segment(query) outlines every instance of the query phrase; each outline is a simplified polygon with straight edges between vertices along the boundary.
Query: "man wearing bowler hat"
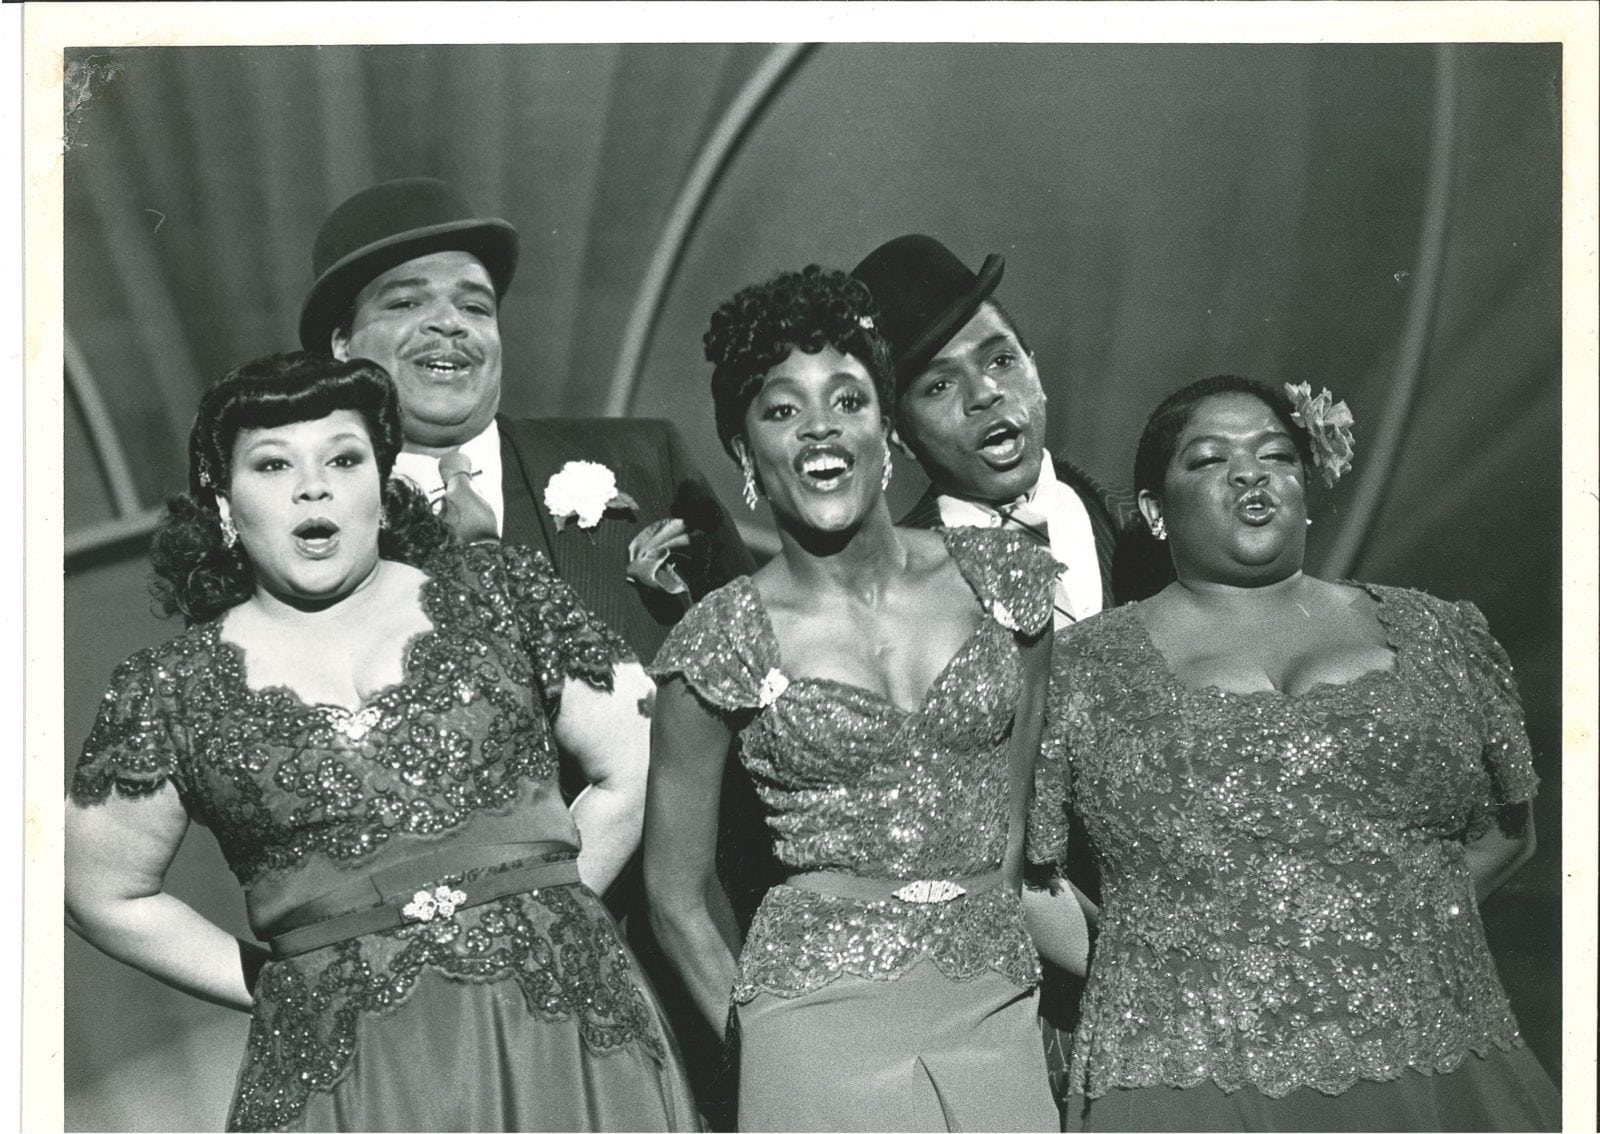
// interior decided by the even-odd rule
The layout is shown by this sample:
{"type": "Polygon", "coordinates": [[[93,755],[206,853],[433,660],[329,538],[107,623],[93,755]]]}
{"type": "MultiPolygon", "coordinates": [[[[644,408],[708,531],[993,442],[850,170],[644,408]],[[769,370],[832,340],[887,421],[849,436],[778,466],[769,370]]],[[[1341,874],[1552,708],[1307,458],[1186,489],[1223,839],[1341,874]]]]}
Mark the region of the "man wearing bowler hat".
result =
{"type": "Polygon", "coordinates": [[[387,181],[353,195],[331,213],[318,233],[313,250],[314,282],[301,310],[300,340],[307,349],[373,360],[387,369],[399,390],[406,444],[395,467],[434,499],[464,539],[496,538],[542,551],[590,609],[621,635],[642,661],[649,661],[689,602],[754,567],[743,542],[668,422],[637,419],[512,419],[499,414],[503,367],[497,309],[517,269],[518,232],[507,220],[477,216],[453,188],[433,178],[387,181]]]}
{"type": "MultiPolygon", "coordinates": [[[[1129,573],[1117,561],[1128,532],[1137,532],[1132,496],[1112,497],[1081,469],[1045,449],[1046,398],[1033,357],[1016,325],[992,296],[1004,273],[1004,257],[991,253],[975,273],[933,236],[907,234],[877,247],[851,273],[867,285],[880,311],[879,324],[891,344],[897,389],[894,442],[921,465],[931,481],[928,491],[899,522],[912,527],[977,526],[1013,528],[1047,546],[1061,567],[1055,594],[1055,624],[1058,631],[1125,598],[1113,584],[1129,573]]],[[[1031,890],[1025,903],[1034,935],[1047,959],[1079,965],[1086,959],[1088,926],[1069,888],[1031,890]]],[[[1066,1045],[1081,983],[1061,969],[1048,968],[1042,1002],[1053,1077],[1064,1076],[1066,1045]]],[[[1098,879],[1080,831],[1068,851],[1070,880],[1082,890],[1098,898],[1098,879]]],[[[1050,701],[1053,709],[1063,692],[1053,680],[1050,701]]],[[[1048,723],[1044,750],[1050,751],[1048,723]]]]}
{"type": "MultiPolygon", "coordinates": [[[[384,182],[349,197],[323,222],[312,251],[314,282],[302,308],[299,331],[304,348],[372,360],[387,369],[399,389],[405,442],[395,468],[429,495],[464,540],[499,539],[541,551],[586,604],[647,663],[690,602],[755,567],[736,530],[668,422],[642,419],[512,419],[499,414],[503,357],[497,312],[518,264],[518,231],[506,220],[479,216],[447,183],[420,177],[384,182]]],[[[727,1100],[708,1090],[720,1049],[648,937],[638,870],[630,868],[606,896],[656,983],[681,1039],[702,1106],[714,1114],[727,1100]]],[[[748,842],[760,825],[752,788],[736,779],[724,785],[725,798],[749,800],[747,823],[721,831],[724,864],[763,862],[761,848],[748,842]]],[[[570,796],[582,787],[563,761],[563,785],[570,796]]],[[[729,882],[736,891],[759,865],[741,869],[729,882]]]]}

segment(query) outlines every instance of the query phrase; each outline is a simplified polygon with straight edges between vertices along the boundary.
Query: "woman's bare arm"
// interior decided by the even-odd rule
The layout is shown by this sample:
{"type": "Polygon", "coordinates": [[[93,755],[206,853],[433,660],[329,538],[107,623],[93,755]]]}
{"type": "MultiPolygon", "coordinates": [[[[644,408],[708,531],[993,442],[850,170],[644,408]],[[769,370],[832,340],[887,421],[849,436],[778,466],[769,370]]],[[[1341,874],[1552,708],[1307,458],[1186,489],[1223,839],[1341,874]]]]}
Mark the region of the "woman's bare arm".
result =
{"type": "Polygon", "coordinates": [[[565,684],[553,730],[557,744],[574,758],[589,784],[572,803],[571,813],[583,839],[578,861],[579,876],[591,890],[602,894],[615,880],[640,844],[649,761],[649,712],[655,686],[637,663],[629,662],[616,666],[612,691],[597,690],[581,680],[569,679],[565,684]]]}
{"type": "Polygon", "coordinates": [[[1537,846],[1531,805],[1527,803],[1506,806],[1484,835],[1465,845],[1466,862],[1472,875],[1477,900],[1480,904],[1511,877],[1531,858],[1537,846]]]}
{"type": "Polygon", "coordinates": [[[212,1002],[248,1012],[253,1002],[241,958],[259,961],[260,947],[233,937],[185,903],[162,892],[163,880],[187,830],[188,818],[174,788],[168,783],[152,796],[132,800],[114,794],[104,802],[82,806],[69,798],[65,810],[65,897],[68,925],[95,947],[173,987],[212,1002]]]}
{"type": "Polygon", "coordinates": [[[1035,765],[1038,757],[1043,731],[1053,633],[1049,625],[1034,641],[1018,643],[1023,675],[1023,685],[1015,712],[1008,754],[1009,778],[1008,840],[1003,868],[1009,885],[1020,891],[1023,868],[1027,816],[1033,788],[1035,765]]]}
{"type": "Polygon", "coordinates": [[[704,1016],[719,1035],[726,1022],[730,993],[736,974],[739,931],[730,905],[715,873],[715,852],[722,777],[732,736],[729,727],[700,702],[682,679],[672,678],[658,689],[652,733],[652,754],[645,818],[644,874],[652,927],[704,1016]]]}

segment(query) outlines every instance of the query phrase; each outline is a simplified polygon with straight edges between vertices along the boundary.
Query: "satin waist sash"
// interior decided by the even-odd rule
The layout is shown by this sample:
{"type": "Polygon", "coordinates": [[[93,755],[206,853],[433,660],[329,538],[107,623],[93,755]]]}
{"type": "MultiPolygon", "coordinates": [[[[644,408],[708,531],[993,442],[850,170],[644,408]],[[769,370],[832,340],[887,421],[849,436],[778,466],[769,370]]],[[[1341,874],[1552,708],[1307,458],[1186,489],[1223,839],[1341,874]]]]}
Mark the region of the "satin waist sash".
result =
{"type": "Polygon", "coordinates": [[[577,848],[559,840],[450,847],[362,875],[357,881],[313,899],[278,920],[268,941],[273,957],[280,959],[374,932],[450,917],[457,911],[530,890],[578,883],[577,848]],[[470,880],[447,884],[446,879],[478,871],[487,872],[470,880]]]}

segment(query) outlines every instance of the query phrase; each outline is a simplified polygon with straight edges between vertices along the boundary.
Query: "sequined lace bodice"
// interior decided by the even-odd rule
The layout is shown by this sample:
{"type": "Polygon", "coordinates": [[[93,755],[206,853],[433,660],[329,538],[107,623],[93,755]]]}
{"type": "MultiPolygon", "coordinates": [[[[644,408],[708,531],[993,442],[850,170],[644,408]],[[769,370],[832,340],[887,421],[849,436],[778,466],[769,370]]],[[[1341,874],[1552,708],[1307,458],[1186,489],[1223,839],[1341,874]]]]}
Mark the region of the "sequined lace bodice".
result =
{"type": "MultiPolygon", "coordinates": [[[[136,654],[117,669],[73,779],[72,799],[87,806],[112,794],[145,799],[172,782],[190,818],[209,826],[245,890],[251,927],[263,938],[298,907],[330,893],[346,893],[365,873],[452,846],[551,841],[577,846],[577,831],[561,800],[550,728],[569,678],[609,689],[613,664],[627,652],[535,553],[483,544],[443,554],[429,566],[421,601],[433,628],[410,643],[401,681],[372,697],[357,712],[306,703],[286,688],[250,689],[242,652],[221,636],[221,621],[201,624],[163,645],[136,654]]],[[[599,1048],[638,1041],[659,1053],[662,1044],[613,928],[591,895],[557,887],[472,907],[441,923],[381,931],[267,965],[260,978],[246,1067],[229,1124],[247,1129],[292,1124],[309,1089],[327,1087],[346,1074],[361,1014],[396,1008],[425,969],[470,982],[514,980],[532,1011],[579,1020],[586,1041],[599,1048]]]]}
{"type": "MultiPolygon", "coordinates": [[[[990,613],[939,674],[916,712],[907,713],[873,692],[841,682],[787,674],[756,586],[742,578],[707,596],[673,631],[651,670],[660,679],[679,675],[738,732],[742,757],[766,811],[777,858],[792,871],[832,870],[879,878],[950,878],[984,874],[1000,867],[1006,846],[1008,745],[1014,709],[1022,686],[1016,634],[1038,635],[1049,620],[1055,565],[1046,552],[1011,533],[950,529],[940,533],[978,602],[990,613]]],[[[1021,925],[1016,898],[1003,888],[943,906],[849,901],[778,886],[762,905],[743,953],[738,999],[762,989],[795,996],[842,973],[891,977],[924,956],[932,956],[954,975],[998,968],[1025,984],[1033,981],[1037,963],[1021,925]]]]}
{"type": "Polygon", "coordinates": [[[1275,1098],[1305,1085],[1333,1095],[1362,1079],[1391,1080],[1407,1069],[1448,1072],[1469,1052],[1521,1042],[1483,938],[1463,843],[1485,831],[1497,806],[1532,798],[1537,783],[1508,662],[1476,609],[1405,590],[1369,586],[1394,654],[1393,667],[1293,696],[1272,692],[1233,694],[1179,684],[1148,636],[1135,605],[1097,616],[1057,642],[1054,705],[1029,838],[1036,858],[1065,846],[1061,807],[1070,793],[1101,860],[1104,903],[1069,1074],[1070,1090],[1096,1097],[1115,1087],[1190,1086],[1209,1079],[1227,1091],[1248,1084],[1275,1098]]]}

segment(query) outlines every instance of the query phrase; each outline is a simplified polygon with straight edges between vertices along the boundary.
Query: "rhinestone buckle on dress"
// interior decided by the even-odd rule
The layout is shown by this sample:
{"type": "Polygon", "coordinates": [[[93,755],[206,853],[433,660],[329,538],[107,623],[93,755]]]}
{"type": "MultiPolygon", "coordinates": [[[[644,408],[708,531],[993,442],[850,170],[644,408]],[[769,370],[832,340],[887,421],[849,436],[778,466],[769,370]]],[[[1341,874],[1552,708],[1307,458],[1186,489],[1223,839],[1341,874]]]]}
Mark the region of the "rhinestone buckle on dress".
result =
{"type": "Polygon", "coordinates": [[[892,892],[892,897],[905,902],[919,904],[944,903],[966,894],[966,889],[958,884],[944,879],[931,880],[917,879],[892,892]]]}

